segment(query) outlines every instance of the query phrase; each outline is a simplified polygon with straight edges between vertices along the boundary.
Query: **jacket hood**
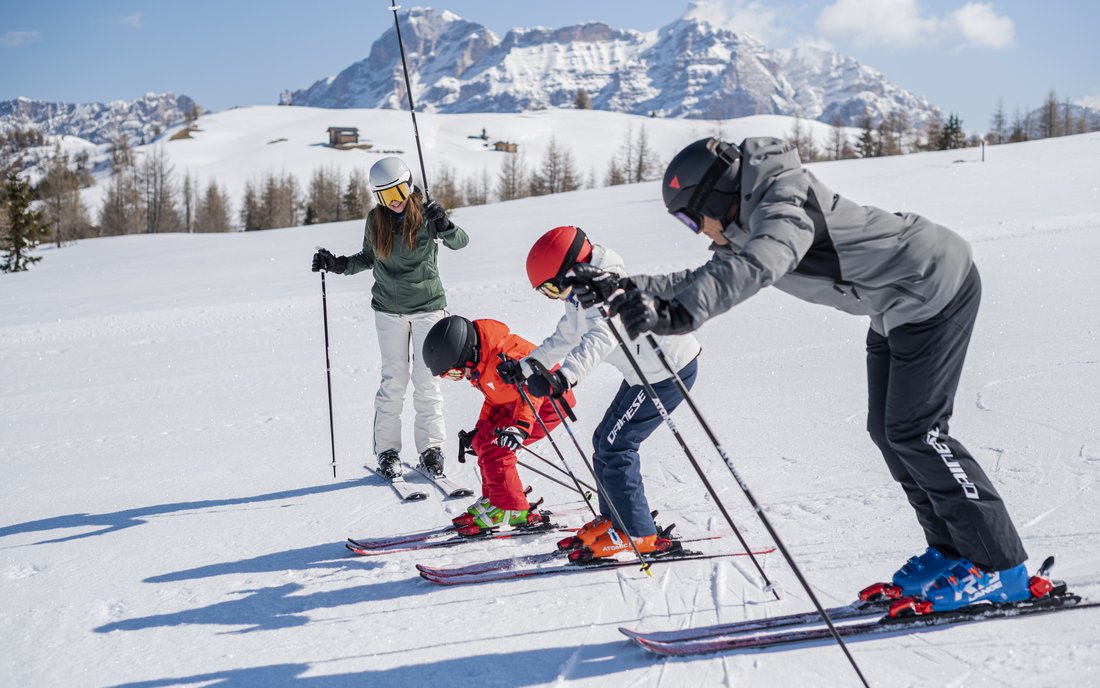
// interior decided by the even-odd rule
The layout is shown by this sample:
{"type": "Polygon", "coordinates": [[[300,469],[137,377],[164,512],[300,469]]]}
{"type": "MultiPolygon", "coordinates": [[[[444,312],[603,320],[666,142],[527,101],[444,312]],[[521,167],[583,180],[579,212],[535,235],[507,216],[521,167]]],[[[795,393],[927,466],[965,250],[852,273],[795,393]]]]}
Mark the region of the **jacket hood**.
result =
{"type": "Polygon", "coordinates": [[[747,138],[741,145],[742,151],[742,208],[740,212],[741,217],[749,217],[762,195],[781,174],[803,168],[796,148],[792,143],[771,137],[747,138]]]}

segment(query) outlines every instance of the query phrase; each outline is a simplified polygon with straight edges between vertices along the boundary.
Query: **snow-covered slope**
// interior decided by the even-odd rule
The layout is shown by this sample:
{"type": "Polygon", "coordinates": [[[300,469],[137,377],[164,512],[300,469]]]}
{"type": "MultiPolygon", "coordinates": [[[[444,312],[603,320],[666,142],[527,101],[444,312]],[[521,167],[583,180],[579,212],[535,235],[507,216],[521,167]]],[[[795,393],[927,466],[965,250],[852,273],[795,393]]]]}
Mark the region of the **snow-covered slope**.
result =
{"type": "MultiPolygon", "coordinates": [[[[400,14],[413,91],[418,108],[442,113],[508,112],[572,106],[579,89],[587,91],[593,108],[648,115],[702,119],[721,119],[762,114],[781,114],[857,126],[865,112],[875,123],[895,112],[903,112],[912,123],[921,125],[938,111],[930,102],[898,87],[884,75],[845,56],[815,48],[775,51],[748,35],[717,24],[706,8],[692,3],[682,17],[651,33],[617,29],[599,22],[559,28],[516,28],[500,38],[483,26],[446,11],[415,7],[400,14]]],[[[406,108],[406,90],[395,28],[391,27],[371,45],[369,56],[337,74],[317,81],[308,88],[284,92],[281,103],[334,108],[406,108]]]]}
{"type": "MultiPolygon", "coordinates": [[[[202,189],[211,178],[225,187],[239,209],[247,180],[258,180],[263,173],[293,173],[305,189],[316,168],[338,169],[344,178],[355,169],[365,175],[370,166],[383,156],[401,155],[420,178],[412,121],[407,111],[376,109],[330,109],[299,107],[255,106],[202,115],[189,139],[170,140],[179,127],[168,130],[157,142],[136,148],[138,159],[153,147],[162,148],[178,179],[189,172],[202,189]],[[357,126],[361,142],[372,147],[341,150],[329,147],[327,129],[332,126],[357,126]]],[[[529,173],[539,166],[552,140],[573,156],[580,176],[602,184],[610,162],[617,157],[628,135],[636,142],[644,129],[651,149],[662,162],[657,174],[676,152],[693,140],[717,134],[738,142],[749,135],[790,136],[796,121],[790,117],[766,115],[723,121],[707,121],[653,118],[594,110],[548,110],[526,113],[485,113],[453,115],[418,113],[417,123],[430,183],[444,165],[453,171],[459,182],[486,174],[494,186],[506,155],[492,148],[496,141],[517,143],[529,173]]],[[[85,190],[84,199],[91,209],[99,209],[110,177],[106,147],[100,147],[96,187],[85,190]]],[[[826,143],[832,128],[820,122],[803,121],[803,130],[812,130],[819,147],[826,143]]],[[[41,154],[47,155],[53,148],[47,145],[41,154]]],[[[858,129],[848,132],[853,141],[858,129]]]]}
{"type": "MultiPolygon", "coordinates": [[[[653,580],[629,569],[458,589],[435,588],[414,575],[414,562],[455,564],[546,548],[547,542],[480,543],[425,556],[345,557],[343,537],[393,534],[443,524],[466,504],[437,498],[405,505],[364,473],[379,364],[366,275],[327,278],[338,478],[331,475],[319,277],[306,267],[316,244],[347,254],[362,242],[358,222],[242,234],[134,236],[90,240],[54,251],[29,272],[0,276],[0,349],[0,636],[0,684],[15,686],[648,686],[851,686],[857,681],[838,649],[829,643],[771,652],[658,662],[622,638],[617,626],[662,629],[810,609],[791,572],[774,554],[764,564],[785,593],[778,603],[759,589],[750,566],[736,558],[656,567],[653,580]]],[[[1086,597],[1100,599],[1100,433],[1096,424],[1100,398],[1100,277],[1100,134],[989,148],[984,165],[967,151],[816,165],[815,173],[856,201],[925,213],[971,239],[984,280],[984,301],[951,428],[976,453],[1004,495],[1033,559],[1058,553],[1056,573],[1086,597]]],[[[825,604],[847,601],[863,583],[885,576],[923,544],[911,511],[864,432],[863,321],[768,290],[705,326],[697,401],[825,604]]],[[[706,260],[705,243],[662,213],[657,185],[650,183],[464,209],[459,219],[473,237],[467,250],[440,254],[452,312],[500,319],[531,340],[547,335],[560,311],[524,283],[523,258],[535,237],[556,224],[575,223],[622,253],[635,271],[671,270],[706,260]]],[[[1093,686],[1100,683],[1097,613],[1082,611],[850,643],[873,686],[1093,686]]],[[[684,534],[726,528],[669,432],[661,427],[643,449],[647,492],[663,523],[675,521],[684,534]]],[[[676,420],[752,544],[769,544],[733,480],[684,407],[676,420]]],[[[585,442],[619,381],[603,368],[578,389],[578,434],[585,442]]],[[[472,388],[456,383],[445,388],[448,435],[471,426],[479,400],[472,388]]],[[[568,491],[527,476],[552,507],[575,505],[568,491]]],[[[452,461],[451,476],[473,487],[476,469],[452,461]]]]}

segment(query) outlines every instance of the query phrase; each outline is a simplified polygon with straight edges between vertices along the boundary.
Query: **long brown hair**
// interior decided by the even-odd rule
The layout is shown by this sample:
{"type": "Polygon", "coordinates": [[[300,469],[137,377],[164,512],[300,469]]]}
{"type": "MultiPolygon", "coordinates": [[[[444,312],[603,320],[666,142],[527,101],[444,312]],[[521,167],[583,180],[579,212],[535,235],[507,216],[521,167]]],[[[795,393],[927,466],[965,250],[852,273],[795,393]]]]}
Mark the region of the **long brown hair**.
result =
{"type": "MultiPolygon", "coordinates": [[[[393,248],[393,238],[395,231],[395,215],[384,206],[376,204],[371,210],[368,216],[369,223],[371,227],[371,240],[375,256],[381,260],[385,260],[391,255],[393,248]]],[[[403,234],[404,242],[410,250],[416,247],[419,229],[423,223],[422,202],[422,193],[417,189],[410,197],[405,209],[403,221],[403,234]]]]}

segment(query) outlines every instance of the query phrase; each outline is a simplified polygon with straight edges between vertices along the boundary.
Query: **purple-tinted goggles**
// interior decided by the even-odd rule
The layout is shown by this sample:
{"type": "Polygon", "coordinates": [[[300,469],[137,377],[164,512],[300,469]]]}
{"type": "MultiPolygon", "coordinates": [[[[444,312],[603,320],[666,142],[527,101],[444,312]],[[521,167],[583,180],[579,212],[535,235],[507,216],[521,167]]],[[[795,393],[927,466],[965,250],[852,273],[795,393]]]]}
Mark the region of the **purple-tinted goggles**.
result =
{"type": "Polygon", "coordinates": [[[701,218],[690,212],[685,209],[681,209],[672,213],[671,214],[689,228],[693,232],[697,234],[701,231],[703,223],[701,218]]]}

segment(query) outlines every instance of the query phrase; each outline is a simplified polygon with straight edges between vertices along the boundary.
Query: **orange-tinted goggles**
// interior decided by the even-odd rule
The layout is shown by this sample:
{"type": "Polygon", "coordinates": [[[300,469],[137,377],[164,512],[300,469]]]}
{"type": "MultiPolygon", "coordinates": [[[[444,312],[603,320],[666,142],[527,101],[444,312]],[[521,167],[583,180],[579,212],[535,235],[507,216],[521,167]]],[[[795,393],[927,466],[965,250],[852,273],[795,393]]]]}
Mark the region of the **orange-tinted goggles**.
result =
{"type": "Polygon", "coordinates": [[[550,298],[555,299],[559,299],[569,291],[570,287],[562,287],[554,281],[546,281],[537,287],[537,291],[550,298]]]}
{"type": "Polygon", "coordinates": [[[439,377],[443,379],[454,381],[462,380],[465,376],[465,370],[461,368],[452,368],[441,374],[439,377]]]}
{"type": "Polygon", "coordinates": [[[403,202],[410,196],[411,192],[410,185],[406,182],[401,182],[395,186],[380,190],[374,193],[376,199],[379,204],[388,207],[392,201],[403,202]]]}

